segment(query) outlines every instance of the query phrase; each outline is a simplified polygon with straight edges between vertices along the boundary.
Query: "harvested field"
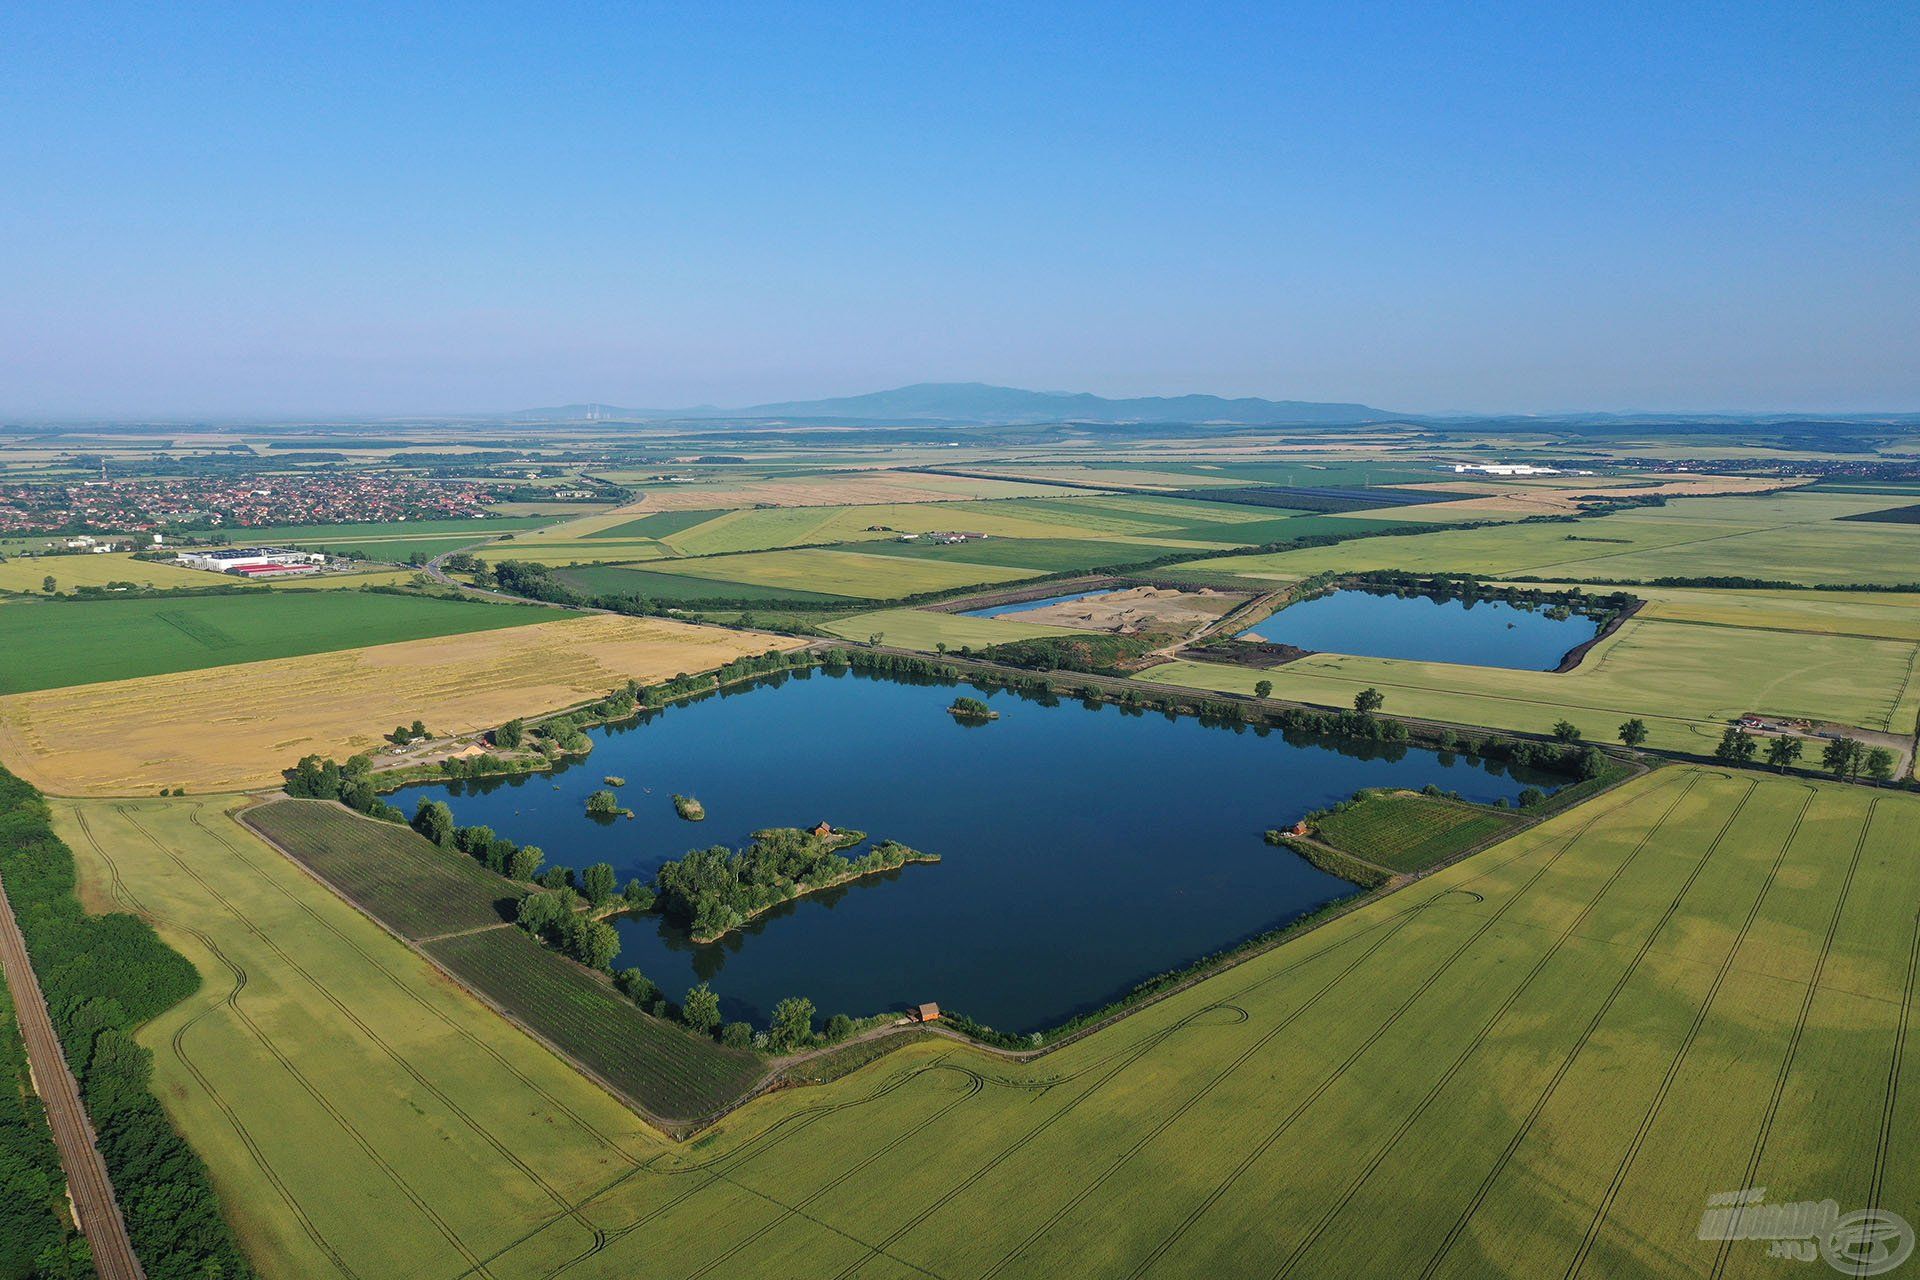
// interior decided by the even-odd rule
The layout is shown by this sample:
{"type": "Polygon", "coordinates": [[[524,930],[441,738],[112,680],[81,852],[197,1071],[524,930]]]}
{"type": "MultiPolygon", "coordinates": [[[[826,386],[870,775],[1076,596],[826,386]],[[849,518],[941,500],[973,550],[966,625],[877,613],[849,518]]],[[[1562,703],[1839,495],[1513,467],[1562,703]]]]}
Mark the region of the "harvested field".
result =
{"type": "Polygon", "coordinates": [[[184,785],[198,792],[278,785],[281,770],[306,753],[343,757],[377,747],[386,728],[420,718],[436,733],[470,732],[598,696],[632,678],[650,681],[717,666],[736,657],[799,645],[797,640],[662,620],[599,615],[513,628],[82,687],[0,697],[0,759],[49,794],[94,795],[150,794],[159,788],[184,785]]]}

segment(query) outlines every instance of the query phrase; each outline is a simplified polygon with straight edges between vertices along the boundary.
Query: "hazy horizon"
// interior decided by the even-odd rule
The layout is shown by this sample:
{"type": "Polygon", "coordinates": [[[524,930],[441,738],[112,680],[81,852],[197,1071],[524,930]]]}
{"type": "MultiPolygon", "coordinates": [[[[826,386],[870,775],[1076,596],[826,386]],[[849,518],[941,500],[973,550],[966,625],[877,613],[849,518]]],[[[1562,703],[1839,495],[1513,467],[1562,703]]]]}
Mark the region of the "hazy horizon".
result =
{"type": "Polygon", "coordinates": [[[1363,403],[1404,414],[1887,412],[1920,411],[1920,9],[1882,2],[1855,7],[1677,5],[1629,14],[1520,6],[1437,12],[1418,6],[1318,13],[1230,7],[901,10],[886,7],[560,10],[388,15],[231,7],[30,8],[9,13],[0,59],[8,195],[0,221],[0,417],[16,420],[266,420],[476,415],[587,401],[650,409],[804,400],[949,380],[1125,396],[1199,394],[1363,403]]]}

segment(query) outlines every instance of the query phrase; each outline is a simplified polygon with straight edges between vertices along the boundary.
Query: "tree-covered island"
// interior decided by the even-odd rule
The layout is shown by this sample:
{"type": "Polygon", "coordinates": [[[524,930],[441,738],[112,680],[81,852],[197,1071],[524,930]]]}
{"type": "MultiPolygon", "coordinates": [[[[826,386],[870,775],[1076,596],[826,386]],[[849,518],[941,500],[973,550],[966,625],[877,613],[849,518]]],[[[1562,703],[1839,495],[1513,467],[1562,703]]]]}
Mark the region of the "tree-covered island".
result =
{"type": "Polygon", "coordinates": [[[655,881],[658,909],[689,928],[695,942],[712,942],[782,902],[913,862],[938,862],[939,855],[921,852],[891,840],[880,841],[857,860],[839,852],[865,840],[864,832],[835,830],[825,823],[811,832],[789,827],[756,831],[748,848],[736,851],[720,845],[692,852],[659,868],[655,881]]]}

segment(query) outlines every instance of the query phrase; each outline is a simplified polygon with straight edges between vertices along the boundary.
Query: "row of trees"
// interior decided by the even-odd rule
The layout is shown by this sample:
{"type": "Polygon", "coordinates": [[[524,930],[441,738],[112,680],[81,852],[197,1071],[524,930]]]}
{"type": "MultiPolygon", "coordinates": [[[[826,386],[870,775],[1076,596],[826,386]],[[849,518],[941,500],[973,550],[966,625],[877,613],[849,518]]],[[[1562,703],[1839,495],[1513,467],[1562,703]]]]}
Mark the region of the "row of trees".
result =
{"type": "MultiPolygon", "coordinates": [[[[1881,785],[1892,780],[1898,759],[1894,752],[1884,747],[1869,747],[1859,739],[1843,736],[1826,740],[1821,757],[1822,766],[1839,780],[1856,780],[1864,774],[1881,785]]],[[[1726,728],[1714,752],[1716,758],[1730,763],[1750,764],[1759,756],[1759,738],[1736,725],[1726,728]]],[[[1765,762],[1782,772],[1797,762],[1803,754],[1804,742],[1798,737],[1779,735],[1766,739],[1765,762]]]]}
{"type": "Polygon", "coordinates": [[[46,803],[30,785],[0,767],[0,873],[28,943],[31,958],[69,1064],[77,1077],[135,1251],[152,1280],[244,1280],[254,1274],[224,1222],[205,1164],[173,1129],[151,1089],[152,1054],[134,1039],[134,1030],[197,990],[199,975],[185,958],[165,945],[146,921],[124,913],[89,914],[75,896],[75,868],[71,851],[53,832],[46,803]]]}

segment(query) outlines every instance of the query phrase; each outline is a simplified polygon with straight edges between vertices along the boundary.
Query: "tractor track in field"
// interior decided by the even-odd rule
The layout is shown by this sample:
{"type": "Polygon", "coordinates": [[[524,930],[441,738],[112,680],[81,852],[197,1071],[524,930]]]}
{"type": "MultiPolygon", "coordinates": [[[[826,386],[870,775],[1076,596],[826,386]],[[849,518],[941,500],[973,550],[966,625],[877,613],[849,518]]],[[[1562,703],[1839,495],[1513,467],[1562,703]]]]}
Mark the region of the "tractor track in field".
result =
{"type": "Polygon", "coordinates": [[[466,1043],[488,1057],[524,1087],[574,1124],[578,1129],[631,1166],[641,1164],[640,1160],[522,1072],[494,1047],[457,1022],[411,987],[301,898],[272,878],[223,834],[204,824],[197,808],[190,816],[191,822],[221,844],[309,918],[340,941],[387,979],[395,989],[466,1043]]]}
{"type": "Polygon", "coordinates": [[[1667,1097],[1713,1007],[1715,1001],[1774,884],[1787,855],[1818,792],[1807,785],[1805,797],[1734,940],[1717,971],[1663,1077],[1655,1095],[1624,1154],[1564,1275],[1565,1280],[1574,1280],[1582,1269],[1642,1148],[1657,1121],[1667,1097]]]}
{"type": "MultiPolygon", "coordinates": [[[[1467,1206],[1463,1209],[1421,1271],[1421,1280],[1430,1280],[1484,1202],[1541,1115],[1627,985],[1732,826],[1759,782],[1752,780],[1708,848],[1693,867],[1631,961],[1621,973],[1597,1009],[1567,1052],[1498,1157],[1482,1178],[1467,1206]]],[[[1666,819],[1664,814],[1636,847],[1636,853],[1648,843],[1666,819]]]]}
{"type": "MultiPolygon", "coordinates": [[[[1239,1163],[1175,1228],[1128,1273],[1130,1280],[1136,1280],[1170,1252],[1215,1203],[1222,1198],[1360,1057],[1395,1025],[1403,1014],[1451,966],[1498,923],[1506,910],[1519,900],[1607,814],[1595,812],[1562,842],[1559,848],[1485,920],[1447,959],[1436,966],[1413,992],[1333,1070],[1326,1075],[1239,1163]]],[[[1576,924],[1625,872],[1651,838],[1652,832],[1692,791],[1698,780],[1697,774],[1686,781],[1668,809],[1640,843],[1615,868],[1576,919],[1576,924]]]]}
{"type": "MultiPolygon", "coordinates": [[[[1333,1222],[1346,1210],[1355,1197],[1478,1050],[1492,1032],[1527,991],[1567,941],[1582,938],[1579,929],[1618,876],[1617,872],[1534,964],[1527,974],[1491,1015],[1373,1155],[1347,1187],[1295,1247],[1274,1275],[1281,1277],[1290,1275],[1333,1222]]],[[[1722,837],[1756,787],[1750,785],[1721,831],[1722,837]]],[[[1665,919],[1650,932],[1649,941],[1630,966],[1631,971],[1650,950],[1652,941],[1656,938],[1665,919]]],[[[1718,844],[1717,840],[1697,864],[1702,868],[1718,844]]],[[[1676,907],[1691,885],[1691,878],[1675,898],[1676,907]]],[[[1787,846],[1783,842],[1781,854],[1774,864],[1776,873],[1787,846]]],[[[1764,889],[1755,904],[1755,911],[1766,893],[1764,889]]],[[[1627,866],[1624,862],[1618,872],[1623,873],[1627,866]]]]}
{"type": "MultiPolygon", "coordinates": [[[[312,1245],[322,1253],[344,1275],[358,1280],[358,1275],[320,1231],[278,1173],[249,1128],[187,1051],[185,1042],[188,1031],[223,1006],[238,1015],[238,996],[249,980],[249,973],[197,931],[195,935],[229,973],[232,983],[225,994],[200,1009],[176,1028],[169,1040],[174,1053],[227,1121],[312,1245]]],[[[109,870],[111,898],[140,917],[151,921],[158,918],[128,889],[115,862],[95,835],[83,809],[74,809],[75,820],[96,854],[109,870]]]]}
{"type": "MultiPolygon", "coordinates": [[[[1760,1123],[1741,1184],[1742,1189],[1753,1185],[1782,1102],[1798,1050],[1850,893],[1880,799],[1876,795],[1862,820],[1851,857],[1815,964],[1807,979],[1806,988],[1768,1104],[1760,1123]]],[[[1734,1232],[1729,1232],[1717,1250],[1710,1278],[1716,1280],[1723,1276],[1731,1253],[1734,1232]]]]}
{"type": "Polygon", "coordinates": [[[1888,1154],[1892,1141],[1899,1082],[1915,998],[1916,980],[1920,978],[1920,912],[1916,912],[1915,926],[1909,952],[1899,1019],[1884,1098],[1866,1209],[1874,1212],[1881,1208],[1888,1154]]]}
{"type": "MultiPolygon", "coordinates": [[[[973,1183],[984,1177],[1001,1162],[1010,1156],[1080,1102],[1093,1095],[1098,1089],[1125,1069],[1135,1059],[1129,1058],[1091,1088],[1068,1105],[1012,1144],[962,1183],[952,1188],[931,1206],[902,1227],[887,1243],[891,1245],[894,1240],[916,1227],[937,1212],[973,1183]]],[[[1438,904],[1440,900],[1457,890],[1459,886],[1451,886],[1446,889],[1404,909],[1333,945],[1338,946],[1365,936],[1369,932],[1390,925],[1359,958],[1355,959],[1348,967],[1322,987],[1309,1001],[1315,999],[1393,937],[1399,929],[1428,907],[1438,904]]],[[[1334,948],[1329,948],[1248,982],[1225,996],[1223,1000],[1236,1000],[1259,987],[1274,981],[1311,960],[1327,954],[1334,948]]],[[[1509,901],[1516,900],[1542,876],[1549,867],[1589,829],[1596,823],[1603,812],[1597,810],[1594,815],[1565,841],[1560,850],[1546,860],[1530,879],[1517,890],[1509,901]]],[[[1464,883],[1473,883],[1525,856],[1528,851],[1523,851],[1481,871],[1464,883]]],[[[990,1273],[996,1272],[1021,1250],[1029,1246],[1038,1235],[1034,1235],[1018,1245],[994,1264],[990,1273]]],[[[1122,1165],[1140,1148],[1136,1147],[1122,1157],[1122,1165]]],[[[843,1279],[865,1263],[861,1263],[841,1274],[843,1279]]],[[[1493,921],[1489,920],[1480,931],[1490,928],[1493,921]]],[[[1102,1179],[1118,1169],[1116,1165],[1102,1179]]],[[[1219,1007],[1221,1001],[1207,1007],[1219,1007]]]]}
{"type": "MultiPolygon", "coordinates": [[[[499,1156],[513,1166],[556,1205],[565,1210],[568,1201],[516,1153],[462,1107],[355,1012],[309,970],[293,958],[176,853],[167,848],[168,857],[288,967],[315,989],[325,1001],[417,1086],[440,1103],[499,1156]]],[[[157,848],[165,846],[137,820],[129,805],[118,809],[132,827],[157,848]]],[[[583,1220],[580,1225],[590,1230],[594,1229],[583,1220]]]]}
{"type": "MultiPolygon", "coordinates": [[[[333,1102],[318,1088],[260,1027],[237,1001],[237,987],[225,1001],[237,1018],[302,1089],[351,1138],[371,1163],[382,1172],[421,1214],[432,1223],[452,1248],[471,1264],[478,1262],[471,1250],[450,1226],[333,1102]]],[[[237,975],[245,971],[228,957],[206,931],[172,921],[168,922],[194,937],[237,975]]],[[[181,867],[189,877],[206,888],[206,884],[143,827],[129,823],[147,840],[181,867]]],[[[148,919],[165,919],[149,912],[148,919]]],[[[491,1275],[481,1267],[481,1275],[491,1275]]]]}
{"type": "MultiPolygon", "coordinates": [[[[889,1079],[864,1097],[841,1102],[818,1103],[789,1115],[746,1140],[740,1148],[677,1168],[655,1168],[662,1159],[673,1159],[673,1152],[659,1154],[644,1164],[619,1175],[579,1201],[577,1207],[583,1209],[600,1201],[643,1174],[669,1178],[695,1174],[709,1175],[623,1227],[602,1229],[600,1244],[543,1272],[544,1279],[559,1275],[606,1246],[643,1227],[721,1179],[724,1165],[745,1163],[799,1135],[814,1122],[843,1109],[865,1105],[893,1092],[927,1071],[942,1069],[956,1070],[981,1084],[992,1082],[979,1073],[942,1059],[889,1079]]],[[[500,1247],[483,1261],[492,1263],[562,1220],[565,1214],[555,1214],[500,1247]]],[[[471,1267],[454,1280],[474,1273],[471,1267]]]]}

